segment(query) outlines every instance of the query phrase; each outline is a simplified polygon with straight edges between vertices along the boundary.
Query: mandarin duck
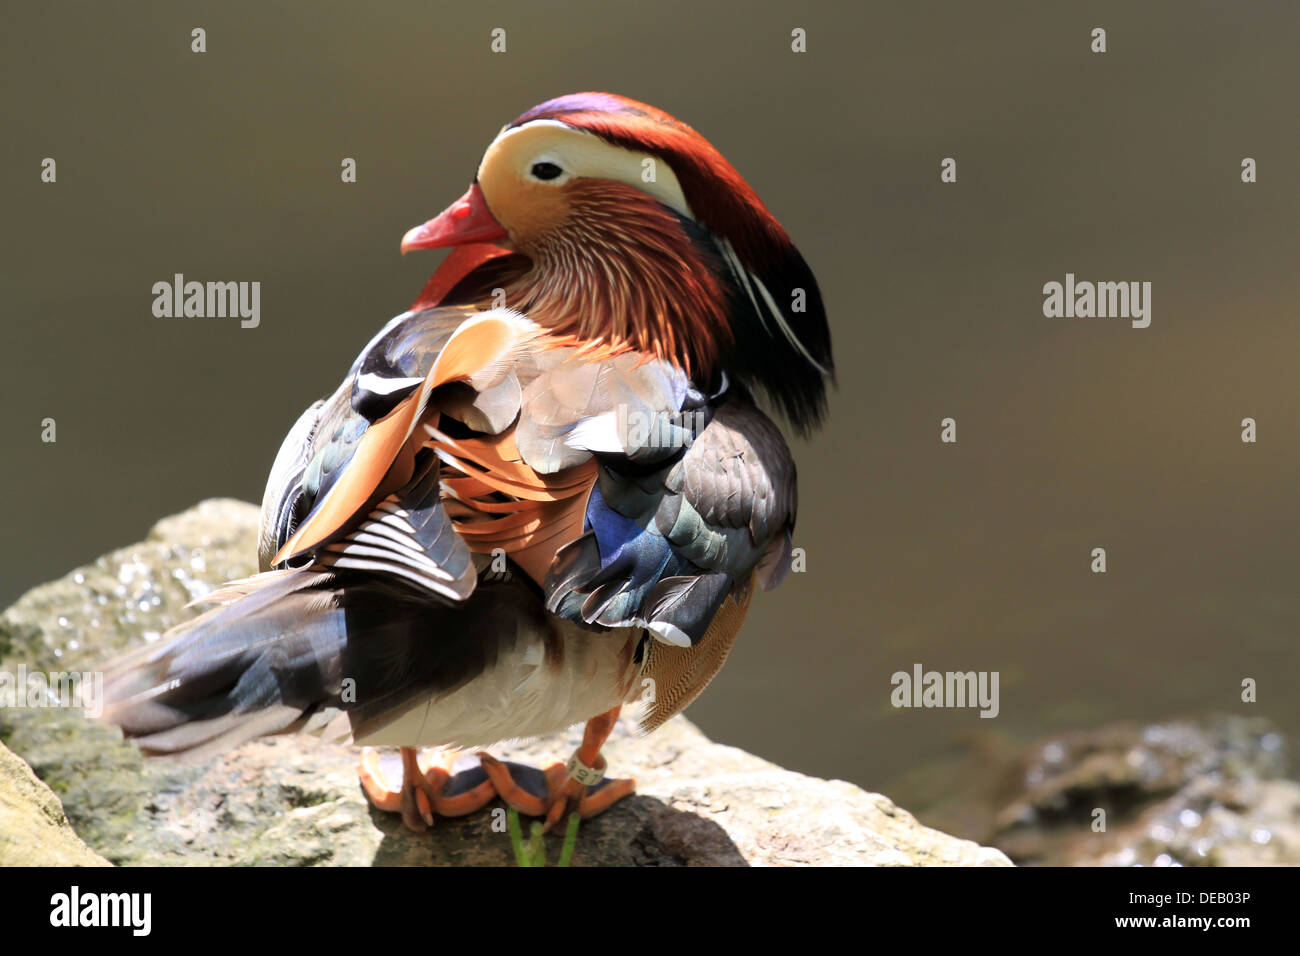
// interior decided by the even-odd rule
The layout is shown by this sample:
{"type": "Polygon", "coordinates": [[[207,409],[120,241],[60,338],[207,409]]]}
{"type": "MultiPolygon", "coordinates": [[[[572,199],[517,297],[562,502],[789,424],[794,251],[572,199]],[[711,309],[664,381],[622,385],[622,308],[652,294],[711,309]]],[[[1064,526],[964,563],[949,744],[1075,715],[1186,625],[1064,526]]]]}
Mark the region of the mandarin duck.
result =
{"type": "Polygon", "coordinates": [[[571,812],[590,817],[633,791],[634,781],[607,779],[601,750],[624,705],[636,705],[641,730],[652,730],[693,701],[721,668],[746,614],[755,585],[773,588],[790,568],[797,477],[789,449],[759,400],[804,432],[821,423],[832,366],[830,335],[815,278],[785,231],[731,164],[695,130],[662,111],[620,96],[586,92],[546,101],[505,126],[488,147],[468,191],[441,214],[404,235],[401,251],[452,248],[410,310],[389,321],[365,346],[335,394],[310,406],[290,430],[273,464],[261,511],[258,574],[213,591],[207,612],[109,666],[103,714],[148,754],[200,758],[259,736],[299,731],[361,746],[360,780],[371,801],[417,830],[499,798],[551,826],[571,812]],[[459,751],[557,731],[586,721],[581,745],[569,760],[542,771],[478,753],[479,765],[457,772],[459,751]]]}

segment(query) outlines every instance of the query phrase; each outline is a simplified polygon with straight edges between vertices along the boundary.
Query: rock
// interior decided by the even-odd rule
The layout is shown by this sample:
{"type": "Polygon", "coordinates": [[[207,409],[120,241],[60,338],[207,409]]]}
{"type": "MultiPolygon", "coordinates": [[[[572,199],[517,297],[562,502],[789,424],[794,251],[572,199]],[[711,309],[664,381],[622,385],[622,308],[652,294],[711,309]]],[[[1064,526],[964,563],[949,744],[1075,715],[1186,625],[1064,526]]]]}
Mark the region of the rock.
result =
{"type": "MultiPolygon", "coordinates": [[[[410,834],[395,816],[372,810],[357,784],[355,750],[295,736],[255,741],[199,766],[146,760],[115,731],[64,707],[0,708],[0,737],[30,761],[37,774],[59,793],[75,830],[108,859],[118,864],[411,865],[511,864],[513,858],[502,812],[490,809],[459,820],[440,821],[432,834],[410,834]]],[[[886,798],[841,781],[826,781],[792,773],[738,749],[713,743],[681,716],[646,738],[620,724],[605,750],[612,772],[638,778],[638,794],[581,826],[574,865],[688,865],[927,864],[1010,865],[1004,854],[923,826],[886,798]]],[[[0,616],[0,671],[87,669],[131,645],[158,639],[167,628],[193,614],[183,606],[221,582],[255,572],[256,508],[238,501],[212,500],[159,523],[142,543],[111,553],[55,582],[37,587],[0,616]]],[[[493,749],[500,756],[543,764],[568,756],[578,744],[581,727],[527,744],[493,749]]],[[[550,840],[550,856],[558,856],[558,840],[550,840]]]]}
{"type": "Polygon", "coordinates": [[[1300,865],[1300,784],[1289,778],[1284,739],[1267,720],[1226,714],[1144,725],[1123,723],[1057,735],[1026,748],[987,740],[977,755],[931,778],[929,786],[946,791],[948,799],[919,811],[926,820],[1002,848],[1017,863],[1058,865],[1227,866],[1300,865]],[[1105,831],[1094,830],[1097,809],[1105,811],[1105,831]]]}
{"type": "Polygon", "coordinates": [[[73,830],[56,795],[38,779],[26,763],[0,743],[0,867],[25,866],[109,866],[108,862],[86,846],[73,830]]]}

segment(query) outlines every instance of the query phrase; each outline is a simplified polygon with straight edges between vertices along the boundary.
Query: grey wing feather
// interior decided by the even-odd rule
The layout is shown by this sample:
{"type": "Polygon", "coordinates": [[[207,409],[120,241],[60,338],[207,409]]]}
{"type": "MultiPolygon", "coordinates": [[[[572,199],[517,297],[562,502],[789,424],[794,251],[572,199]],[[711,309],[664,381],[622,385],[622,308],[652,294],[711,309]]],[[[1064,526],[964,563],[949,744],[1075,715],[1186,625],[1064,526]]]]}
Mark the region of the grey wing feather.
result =
{"type": "Polygon", "coordinates": [[[728,596],[746,589],[755,570],[765,587],[775,586],[788,566],[790,536],[796,516],[796,475],[790,453],[774,423],[739,396],[716,407],[691,443],[659,468],[606,457],[587,510],[587,534],[559,551],[545,587],[548,608],[567,619],[605,627],[643,625],[661,640],[678,645],[698,643],[728,596]]]}
{"type": "Polygon", "coordinates": [[[272,466],[263,498],[259,526],[258,558],[260,571],[270,570],[272,558],[289,538],[310,507],[310,503],[303,500],[303,477],[312,456],[312,443],[325,401],[318,400],[302,413],[283,441],[272,466]]]}
{"type": "Polygon", "coordinates": [[[753,406],[737,402],[723,406],[715,419],[665,477],[664,486],[676,496],[664,500],[655,518],[660,531],[697,563],[709,569],[752,570],[769,548],[787,544],[797,511],[797,478],[794,463],[782,436],[770,420],[753,406]]]}

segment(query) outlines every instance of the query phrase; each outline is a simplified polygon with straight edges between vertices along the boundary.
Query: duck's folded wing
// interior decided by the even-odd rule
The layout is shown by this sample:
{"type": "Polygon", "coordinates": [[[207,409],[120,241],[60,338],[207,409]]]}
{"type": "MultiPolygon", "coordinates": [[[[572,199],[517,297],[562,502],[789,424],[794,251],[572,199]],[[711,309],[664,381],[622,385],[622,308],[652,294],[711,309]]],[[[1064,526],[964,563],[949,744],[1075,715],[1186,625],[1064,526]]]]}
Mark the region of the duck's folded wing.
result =
{"type": "Polygon", "coordinates": [[[431,396],[469,406],[461,412],[484,420],[518,411],[500,412],[493,404],[513,376],[511,369],[519,351],[535,332],[533,324],[505,309],[479,313],[467,308],[442,307],[396,317],[361,353],[340,388],[328,400],[308,408],[290,433],[276,458],[263,502],[259,555],[263,570],[311,563],[392,573],[455,600],[467,597],[475,581],[470,555],[439,503],[436,463],[416,428],[429,410],[431,396]]]}
{"type": "Polygon", "coordinates": [[[776,585],[788,567],[796,498],[795,469],[784,440],[772,422],[749,403],[738,400],[691,410],[689,404],[677,421],[690,444],[661,463],[639,464],[635,455],[603,456],[599,480],[588,501],[586,534],[559,552],[546,583],[547,607],[564,618],[597,626],[643,625],[662,642],[683,647],[699,644],[728,598],[746,591],[756,571],[765,588],[776,585]]]}

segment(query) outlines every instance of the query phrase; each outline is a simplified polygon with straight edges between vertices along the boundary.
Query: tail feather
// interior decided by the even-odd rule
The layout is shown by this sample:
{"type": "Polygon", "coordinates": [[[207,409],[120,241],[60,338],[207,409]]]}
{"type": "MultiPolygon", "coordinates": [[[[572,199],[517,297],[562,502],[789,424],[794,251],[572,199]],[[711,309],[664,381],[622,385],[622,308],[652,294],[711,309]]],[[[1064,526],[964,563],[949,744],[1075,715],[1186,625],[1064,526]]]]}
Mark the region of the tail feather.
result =
{"type": "Polygon", "coordinates": [[[299,731],[323,733],[346,742],[383,726],[414,701],[450,693],[491,668],[522,640],[531,640],[547,626],[538,592],[518,576],[502,581],[482,581],[467,601],[457,605],[438,598],[425,589],[396,584],[367,573],[305,568],[267,572],[226,586],[211,596],[222,604],[171,630],[160,643],[135,650],[110,664],[105,675],[103,720],[119,725],[148,755],[197,760],[260,736],[299,731]]]}
{"type": "Polygon", "coordinates": [[[172,630],[160,644],[144,647],[110,664],[105,676],[103,719],[116,724],[148,754],[182,754],[201,759],[215,749],[236,745],[254,737],[283,731],[332,696],[345,637],[327,572],[273,571],[228,586],[212,597],[227,602],[172,630]]]}

